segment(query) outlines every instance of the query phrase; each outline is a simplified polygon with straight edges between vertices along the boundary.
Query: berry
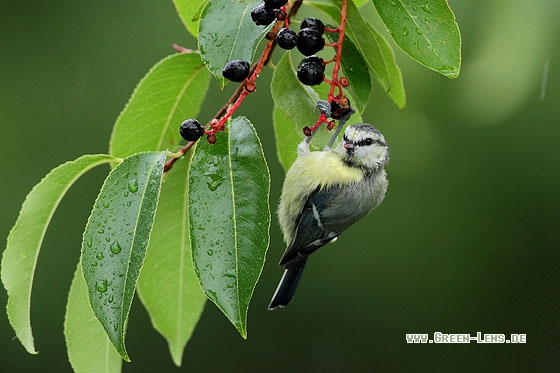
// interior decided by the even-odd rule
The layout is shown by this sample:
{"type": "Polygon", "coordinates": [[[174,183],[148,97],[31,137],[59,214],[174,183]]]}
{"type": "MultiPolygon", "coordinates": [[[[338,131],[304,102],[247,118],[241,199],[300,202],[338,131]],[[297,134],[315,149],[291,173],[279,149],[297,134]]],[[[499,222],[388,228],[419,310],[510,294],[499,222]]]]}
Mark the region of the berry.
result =
{"type": "Polygon", "coordinates": [[[233,60],[228,62],[223,69],[222,72],[223,77],[231,81],[236,82],[240,82],[244,80],[249,75],[250,66],[248,62],[244,60],[236,59],[238,60],[233,60]]]}
{"type": "Polygon", "coordinates": [[[321,35],[317,30],[310,28],[301,29],[297,37],[297,48],[303,55],[308,56],[312,55],[324,48],[325,42],[321,35]]]}
{"type": "Polygon", "coordinates": [[[278,9],[280,8],[286,4],[288,0],[264,0],[264,6],[268,9],[273,10],[278,9]]]}
{"type": "Polygon", "coordinates": [[[277,37],[277,42],[279,47],[283,49],[290,50],[294,48],[296,46],[297,42],[297,34],[292,30],[288,28],[283,28],[278,32],[277,37]]]}
{"type": "Polygon", "coordinates": [[[347,97],[343,97],[340,101],[331,101],[330,105],[331,107],[331,118],[335,119],[339,119],[348,114],[351,110],[350,103],[349,99],[347,97]]]}
{"type": "Polygon", "coordinates": [[[297,76],[301,83],[309,86],[318,85],[323,81],[325,68],[323,64],[323,60],[321,58],[314,56],[309,56],[302,60],[298,66],[297,72],[297,76]]]}
{"type": "Polygon", "coordinates": [[[185,140],[190,141],[197,141],[204,133],[203,129],[199,122],[195,119],[189,119],[184,121],[181,125],[180,130],[180,134],[185,140]]]}
{"type": "Polygon", "coordinates": [[[325,27],[324,23],[320,20],[316,18],[311,17],[307,17],[302,21],[301,25],[301,29],[307,28],[311,28],[317,30],[321,35],[324,33],[325,27]]]}
{"type": "Polygon", "coordinates": [[[257,26],[264,25],[268,25],[273,22],[276,18],[275,11],[271,9],[267,9],[264,4],[262,4],[252,9],[251,13],[251,17],[253,21],[257,26]]]}

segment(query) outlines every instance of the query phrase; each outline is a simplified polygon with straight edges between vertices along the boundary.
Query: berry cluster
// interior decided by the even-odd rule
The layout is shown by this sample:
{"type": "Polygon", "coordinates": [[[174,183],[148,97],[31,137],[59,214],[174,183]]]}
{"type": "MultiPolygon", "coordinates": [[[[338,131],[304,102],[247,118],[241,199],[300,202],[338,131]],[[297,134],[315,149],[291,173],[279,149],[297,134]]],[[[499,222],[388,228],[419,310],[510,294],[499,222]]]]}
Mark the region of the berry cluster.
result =
{"type": "Polygon", "coordinates": [[[329,28],[319,19],[312,17],[305,18],[301,23],[300,30],[296,33],[290,26],[290,18],[295,12],[298,6],[287,5],[288,0],[263,0],[261,4],[252,9],[251,17],[256,26],[266,26],[276,22],[266,37],[268,43],[260,59],[252,67],[248,61],[237,59],[229,61],[222,70],[222,76],[231,81],[241,83],[231,99],[206,126],[202,127],[196,119],[189,119],[183,122],[180,128],[180,135],[189,142],[183,151],[205,134],[209,143],[216,143],[215,133],[224,129],[225,124],[247,95],[256,89],[255,80],[268,60],[275,45],[286,50],[297,48],[299,52],[305,56],[298,66],[297,71],[297,78],[303,85],[314,86],[326,81],[330,86],[327,102],[323,101],[320,119],[311,127],[304,128],[304,133],[309,136],[324,122],[329,130],[335,127],[334,120],[346,120],[353,110],[348,99],[344,95],[341,89],[348,86],[348,79],[338,77],[346,19],[346,0],[342,0],[341,25],[337,28],[329,28]],[[326,61],[315,55],[327,46],[335,48],[335,57],[326,61]],[[338,42],[325,43],[324,32],[338,33],[338,42]],[[331,79],[325,79],[325,65],[334,63],[331,79]]]}
{"type": "Polygon", "coordinates": [[[297,34],[291,29],[287,27],[280,30],[276,37],[278,46],[283,49],[290,50],[296,47],[301,53],[307,57],[302,60],[298,67],[297,75],[299,79],[303,84],[312,86],[320,84],[324,78],[324,61],[320,58],[313,55],[322,50],[325,45],[325,41],[323,37],[325,30],[325,26],[323,22],[317,18],[307,17],[302,21],[299,33],[297,34]]]}
{"type": "Polygon", "coordinates": [[[288,0],[264,0],[263,3],[252,9],[251,13],[251,17],[254,23],[258,26],[266,26],[268,25],[277,19],[282,19],[285,17],[285,13],[280,9],[285,6],[288,0]]]}

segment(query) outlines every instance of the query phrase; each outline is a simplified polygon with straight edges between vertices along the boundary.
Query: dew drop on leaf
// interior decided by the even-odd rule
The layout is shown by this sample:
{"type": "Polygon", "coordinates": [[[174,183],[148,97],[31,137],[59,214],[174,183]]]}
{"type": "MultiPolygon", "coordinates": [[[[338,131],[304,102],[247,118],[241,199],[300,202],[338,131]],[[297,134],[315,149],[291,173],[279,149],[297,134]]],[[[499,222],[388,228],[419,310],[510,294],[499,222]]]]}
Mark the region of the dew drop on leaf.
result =
{"type": "Polygon", "coordinates": [[[138,190],[138,181],[137,179],[133,179],[128,182],[128,190],[133,193],[136,193],[138,190]]]}
{"type": "Polygon", "coordinates": [[[118,254],[120,253],[122,249],[118,241],[118,240],[112,243],[110,247],[110,251],[114,254],[118,254]]]}
{"type": "Polygon", "coordinates": [[[104,280],[98,281],[96,283],[95,288],[98,292],[102,293],[106,292],[108,287],[108,283],[106,279],[102,279],[104,280]]]}

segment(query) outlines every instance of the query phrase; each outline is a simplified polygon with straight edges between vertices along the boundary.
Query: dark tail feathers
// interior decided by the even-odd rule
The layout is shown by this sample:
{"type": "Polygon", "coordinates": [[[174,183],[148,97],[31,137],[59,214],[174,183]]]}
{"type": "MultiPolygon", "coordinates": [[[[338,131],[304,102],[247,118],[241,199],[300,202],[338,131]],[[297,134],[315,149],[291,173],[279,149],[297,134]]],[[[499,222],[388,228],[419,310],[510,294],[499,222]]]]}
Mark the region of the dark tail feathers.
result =
{"type": "Polygon", "coordinates": [[[281,307],[286,307],[293,297],[307,261],[307,257],[305,257],[300,260],[287,266],[278,286],[274,294],[268,309],[271,310],[281,307]]]}

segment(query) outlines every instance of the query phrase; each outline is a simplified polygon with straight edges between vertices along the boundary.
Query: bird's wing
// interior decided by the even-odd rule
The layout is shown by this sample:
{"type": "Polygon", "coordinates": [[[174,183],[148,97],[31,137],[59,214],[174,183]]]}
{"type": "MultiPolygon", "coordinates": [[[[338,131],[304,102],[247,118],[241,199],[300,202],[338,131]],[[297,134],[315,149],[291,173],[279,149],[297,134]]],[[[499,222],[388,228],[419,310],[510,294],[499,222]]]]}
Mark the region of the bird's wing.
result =
{"type": "Polygon", "coordinates": [[[327,188],[318,188],[308,197],[303,210],[297,220],[294,236],[289,246],[283,255],[281,260],[280,265],[284,265],[296,259],[307,256],[330,241],[338,236],[343,231],[335,231],[323,224],[322,217],[323,212],[330,207],[329,200],[341,193],[342,188],[339,186],[332,186],[327,188]]]}

